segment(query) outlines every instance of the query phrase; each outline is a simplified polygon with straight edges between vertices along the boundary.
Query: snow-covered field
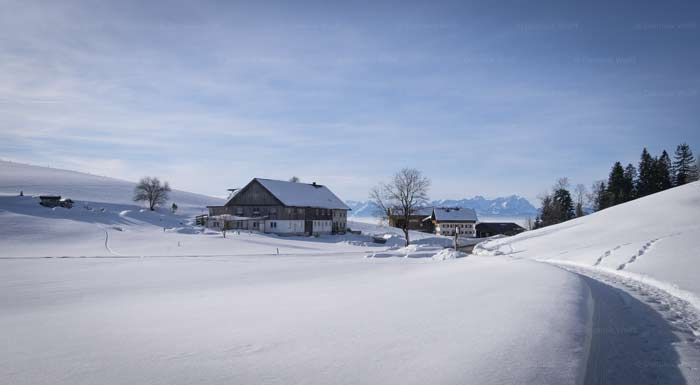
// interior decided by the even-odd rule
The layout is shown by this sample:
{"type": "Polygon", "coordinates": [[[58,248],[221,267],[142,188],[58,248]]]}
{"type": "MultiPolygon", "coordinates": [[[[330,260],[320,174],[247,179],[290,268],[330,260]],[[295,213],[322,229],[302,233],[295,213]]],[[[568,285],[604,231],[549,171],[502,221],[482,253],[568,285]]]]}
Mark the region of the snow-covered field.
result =
{"type": "Polygon", "coordinates": [[[130,202],[131,183],[76,173],[1,162],[0,171],[0,228],[0,384],[244,384],[431,383],[546,384],[613,383],[617,384],[698,383],[699,342],[693,328],[698,265],[698,227],[691,222],[699,213],[697,184],[670,191],[562,225],[486,243],[478,248],[479,255],[466,256],[444,249],[452,239],[415,232],[413,245],[403,249],[400,231],[370,223],[349,223],[363,235],[294,237],[228,232],[226,237],[191,225],[191,216],[215,199],[187,193],[174,194],[184,212],[149,212],[130,202]],[[40,207],[36,197],[15,195],[20,188],[28,195],[51,192],[79,200],[73,209],[40,207]],[[635,259],[618,256],[623,250],[639,248],[635,259]],[[388,243],[381,245],[371,242],[375,235],[384,235],[388,243]]]}

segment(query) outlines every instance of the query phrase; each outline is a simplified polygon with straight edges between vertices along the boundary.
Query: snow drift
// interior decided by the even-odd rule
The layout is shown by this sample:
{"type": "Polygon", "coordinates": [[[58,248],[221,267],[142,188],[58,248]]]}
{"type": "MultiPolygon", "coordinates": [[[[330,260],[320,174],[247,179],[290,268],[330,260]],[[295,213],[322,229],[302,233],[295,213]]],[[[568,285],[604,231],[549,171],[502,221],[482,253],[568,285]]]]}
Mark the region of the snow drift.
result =
{"type": "Polygon", "coordinates": [[[612,273],[636,277],[666,288],[677,293],[691,292],[697,305],[700,292],[700,182],[695,182],[642,198],[554,226],[524,233],[514,237],[493,240],[477,245],[474,253],[483,255],[506,254],[514,257],[575,264],[606,270],[612,273]]]}

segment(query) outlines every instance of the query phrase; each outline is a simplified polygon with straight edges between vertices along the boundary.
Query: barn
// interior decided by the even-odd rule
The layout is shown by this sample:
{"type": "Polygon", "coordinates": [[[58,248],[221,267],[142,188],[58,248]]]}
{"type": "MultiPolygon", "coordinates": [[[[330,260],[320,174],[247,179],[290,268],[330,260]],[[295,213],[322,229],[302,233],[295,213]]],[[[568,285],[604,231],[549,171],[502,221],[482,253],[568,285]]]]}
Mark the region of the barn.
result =
{"type": "Polygon", "coordinates": [[[255,178],[242,188],[233,190],[224,206],[208,206],[210,227],[229,230],[249,230],[286,235],[299,235],[340,234],[345,233],[347,228],[347,212],[351,209],[327,187],[316,183],[302,183],[259,178],[255,178]]]}

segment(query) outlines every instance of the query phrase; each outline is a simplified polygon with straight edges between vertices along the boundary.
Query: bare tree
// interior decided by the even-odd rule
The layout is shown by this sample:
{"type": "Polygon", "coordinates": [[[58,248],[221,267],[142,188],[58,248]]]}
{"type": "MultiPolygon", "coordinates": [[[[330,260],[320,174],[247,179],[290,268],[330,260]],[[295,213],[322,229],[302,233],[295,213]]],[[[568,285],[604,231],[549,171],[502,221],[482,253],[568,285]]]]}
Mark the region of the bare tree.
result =
{"type": "Polygon", "coordinates": [[[300,182],[300,178],[296,176],[294,176],[289,179],[289,182],[295,183],[299,183],[300,182]]]}
{"type": "Polygon", "coordinates": [[[579,217],[585,215],[583,208],[588,195],[585,185],[579,183],[575,186],[574,191],[576,202],[576,216],[579,217]]]}
{"type": "Polygon", "coordinates": [[[535,227],[535,222],[531,216],[528,216],[526,220],[526,224],[527,230],[533,230],[535,227]]]}
{"type": "Polygon", "coordinates": [[[430,180],[422,175],[421,172],[415,169],[404,168],[395,174],[392,180],[388,183],[380,183],[370,191],[370,198],[377,206],[381,212],[379,213],[382,217],[387,218],[391,215],[400,215],[402,219],[400,224],[405,236],[406,246],[410,243],[408,226],[410,216],[427,203],[428,197],[427,193],[430,186],[430,180]]]}
{"type": "Polygon", "coordinates": [[[569,184],[569,179],[566,177],[560,177],[557,181],[553,189],[556,191],[557,190],[561,189],[568,190],[570,183],[569,184]]]}
{"type": "Polygon", "coordinates": [[[143,177],[135,187],[133,200],[136,202],[142,201],[147,202],[150,210],[153,211],[158,206],[164,204],[168,199],[169,193],[171,190],[167,181],[162,184],[159,179],[155,177],[143,177]]]}

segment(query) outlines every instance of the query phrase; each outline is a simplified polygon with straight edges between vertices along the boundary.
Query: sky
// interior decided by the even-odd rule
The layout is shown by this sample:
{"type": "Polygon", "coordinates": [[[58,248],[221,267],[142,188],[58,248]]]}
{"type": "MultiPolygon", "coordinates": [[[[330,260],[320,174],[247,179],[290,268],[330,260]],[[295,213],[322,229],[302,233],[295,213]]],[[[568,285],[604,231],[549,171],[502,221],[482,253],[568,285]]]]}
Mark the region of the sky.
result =
{"type": "Polygon", "coordinates": [[[606,177],[614,161],[637,163],[643,146],[655,154],[687,141],[700,156],[700,1],[545,1],[363,2],[51,1],[0,1],[0,158],[133,180],[150,174],[169,181],[173,188],[219,196],[255,177],[287,179],[293,176],[327,185],[345,200],[366,200],[371,187],[405,166],[420,169],[431,181],[431,199],[453,199],[480,195],[490,197],[518,194],[534,201],[561,176],[586,185],[606,177]]]}

